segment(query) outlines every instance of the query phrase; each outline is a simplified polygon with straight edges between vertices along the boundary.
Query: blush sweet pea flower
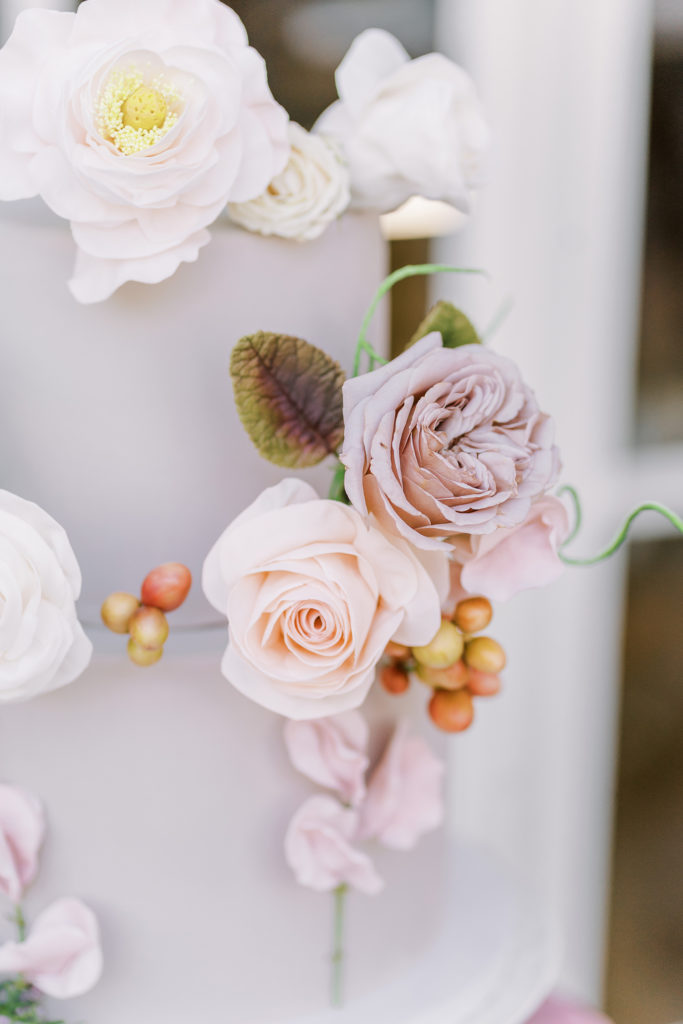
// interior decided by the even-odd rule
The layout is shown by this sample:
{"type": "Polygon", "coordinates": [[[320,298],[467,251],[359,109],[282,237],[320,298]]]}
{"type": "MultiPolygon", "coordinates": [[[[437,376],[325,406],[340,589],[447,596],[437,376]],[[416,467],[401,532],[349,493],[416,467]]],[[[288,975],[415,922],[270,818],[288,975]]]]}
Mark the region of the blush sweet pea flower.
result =
{"type": "Polygon", "coordinates": [[[450,549],[457,535],[492,534],[498,529],[518,526],[528,519],[533,501],[545,493],[557,478],[560,464],[552,419],[541,412],[533,393],[512,361],[476,344],[444,349],[440,334],[428,335],[388,365],[344,383],[345,438],[341,458],[347,469],[345,487],[352,504],[363,514],[371,513],[383,528],[404,538],[420,549],[450,549]]]}
{"type": "Polygon", "coordinates": [[[357,37],[335,74],[340,99],[323,113],[313,130],[337,140],[343,151],[351,174],[352,206],[386,212],[393,210],[413,196],[445,201],[466,214],[470,210],[472,193],[483,184],[485,159],[489,146],[489,133],[473,83],[465,71],[440,54],[432,53],[412,61],[398,40],[383,30],[369,29],[357,37]]]}
{"type": "Polygon", "coordinates": [[[0,789],[0,892],[15,904],[20,902],[25,890],[35,878],[38,868],[38,857],[45,835],[45,817],[41,803],[36,797],[17,787],[1,784],[0,789]]]}
{"type": "Polygon", "coordinates": [[[64,529],[38,506],[6,491],[0,491],[0,703],[26,700],[71,683],[86,669],[92,654],[92,646],[78,621],[75,604],[81,589],[81,573],[64,529]]]}
{"type": "Polygon", "coordinates": [[[87,0],[76,14],[32,9],[19,14],[14,32],[0,54],[0,199],[11,200],[40,195],[55,213],[69,220],[77,249],[76,268],[69,287],[80,302],[103,301],[127,280],[156,283],[172,275],[182,262],[194,261],[210,237],[206,229],[230,203],[256,198],[285,166],[289,156],[288,117],[269,92],[263,59],[248,45],[245,29],[235,13],[217,0],[87,0]]]}
{"type": "Polygon", "coordinates": [[[21,974],[42,993],[57,999],[69,999],[85,994],[98,982],[102,969],[102,957],[97,920],[91,910],[77,899],[61,899],[38,916],[25,942],[6,942],[0,949],[0,973],[21,974]]]}
{"type": "Polygon", "coordinates": [[[383,883],[369,857],[353,845],[358,827],[358,814],[353,809],[345,808],[334,798],[327,796],[313,796],[306,801],[292,819],[285,838],[285,854],[287,863],[293,871],[298,883],[318,891],[331,891],[345,884],[367,894],[374,894],[382,889],[383,883]]]}
{"type": "Polygon", "coordinates": [[[226,677],[243,694],[263,706],[295,720],[322,718],[355,708],[363,702],[375,678],[375,668],[389,640],[413,646],[430,642],[439,627],[441,598],[433,581],[408,544],[391,540],[348,505],[321,499],[309,485],[291,477],[268,489],[228,527],[204,561],[203,591],[213,606],[229,618],[229,644],[221,666],[226,677]]]}
{"type": "Polygon", "coordinates": [[[454,567],[464,594],[483,594],[493,600],[506,601],[523,589],[545,586],[560,577],[565,567],[558,554],[559,548],[569,535],[570,529],[568,513],[563,503],[553,496],[545,496],[533,503],[525,521],[516,527],[498,529],[495,533],[452,537],[454,567]]]}
{"type": "Polygon", "coordinates": [[[311,721],[288,721],[285,726],[284,735],[287,751],[294,767],[305,776],[322,786],[336,792],[344,803],[356,806],[365,798],[365,776],[369,763],[367,752],[369,733],[367,722],[360,713],[353,711],[330,718],[311,721]]]}
{"type": "Polygon", "coordinates": [[[424,739],[416,735],[410,735],[407,723],[403,721],[399,725],[371,777],[366,798],[361,807],[358,837],[362,839],[376,838],[385,846],[400,850],[409,850],[415,846],[422,835],[441,826],[444,819],[443,781],[444,765],[433,753],[424,739]]]}

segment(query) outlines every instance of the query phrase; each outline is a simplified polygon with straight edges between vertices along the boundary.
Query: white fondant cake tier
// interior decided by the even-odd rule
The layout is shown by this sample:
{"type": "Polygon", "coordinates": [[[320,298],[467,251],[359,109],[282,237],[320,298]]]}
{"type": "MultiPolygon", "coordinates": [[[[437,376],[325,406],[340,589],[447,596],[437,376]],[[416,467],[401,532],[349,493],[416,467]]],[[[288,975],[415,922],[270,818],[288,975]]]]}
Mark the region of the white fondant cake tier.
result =
{"type": "MultiPolygon", "coordinates": [[[[349,369],[361,320],[386,269],[387,253],[375,215],[346,215],[315,242],[302,244],[260,237],[220,223],[196,264],[182,266],[173,278],[155,286],[128,284],[103,305],[78,306],[66,287],[75,252],[68,228],[36,202],[5,204],[0,214],[0,332],[1,336],[0,383],[2,486],[40,504],[66,528],[84,573],[81,618],[96,623],[102,601],[112,590],[137,591],[148,569],[167,560],[186,563],[198,579],[203,559],[228,522],[265,487],[284,474],[258,457],[236,416],[229,370],[230,350],[241,336],[263,330],[295,334],[326,350],[349,369]]],[[[201,624],[218,619],[196,585],[186,605],[173,615],[176,623],[201,624]]],[[[326,466],[305,477],[326,490],[331,473],[326,466]]]]}

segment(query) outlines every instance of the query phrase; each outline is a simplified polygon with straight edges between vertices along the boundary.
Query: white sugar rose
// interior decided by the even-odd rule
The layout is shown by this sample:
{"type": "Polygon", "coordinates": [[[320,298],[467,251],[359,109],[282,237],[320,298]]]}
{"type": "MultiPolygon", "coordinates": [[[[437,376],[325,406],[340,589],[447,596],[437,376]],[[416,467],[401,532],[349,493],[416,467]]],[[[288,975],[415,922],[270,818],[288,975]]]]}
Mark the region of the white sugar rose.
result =
{"type": "Polygon", "coordinates": [[[81,580],[79,567],[65,532],[51,517],[36,505],[5,491],[0,491],[0,703],[26,700],[70,683],[84,671],[91,659],[92,647],[77,619],[75,601],[80,594],[81,580]]]}
{"type": "Polygon", "coordinates": [[[376,666],[390,640],[412,646],[430,642],[439,627],[441,600],[434,583],[408,544],[391,541],[353,509],[336,501],[322,500],[309,485],[295,479],[287,479],[267,490],[227,528],[205,561],[203,577],[204,592],[213,606],[229,618],[230,642],[223,660],[223,672],[233,686],[255,702],[292,719],[301,720],[331,716],[361,705],[374,681],[376,666]]]}
{"type": "Polygon", "coordinates": [[[263,60],[248,44],[243,24],[234,12],[217,0],[86,0],[76,14],[30,9],[19,16],[12,36],[0,54],[0,198],[8,200],[41,195],[53,212],[70,220],[78,251],[71,291],[80,302],[103,301],[127,280],[156,283],[172,275],[181,262],[193,261],[210,238],[207,229],[229,203],[249,200],[260,194],[288,161],[287,116],[270,94],[263,60]]]}
{"type": "Polygon", "coordinates": [[[484,183],[484,161],[489,145],[489,133],[472,81],[465,71],[440,54],[432,53],[411,61],[401,44],[387,32],[371,28],[358,36],[337,70],[336,81],[340,99],[321,115],[313,131],[332,137],[341,146],[351,171],[352,206],[390,212],[413,196],[445,201],[465,213],[470,211],[472,194],[484,183]]]}
{"type": "Polygon", "coordinates": [[[268,186],[261,196],[249,202],[229,205],[229,215],[232,220],[251,231],[301,241],[313,240],[321,235],[330,223],[339,217],[350,203],[349,172],[341,160],[336,147],[322,137],[310,134],[298,124],[291,122],[289,126],[289,137],[292,149],[288,165],[268,186]]]}

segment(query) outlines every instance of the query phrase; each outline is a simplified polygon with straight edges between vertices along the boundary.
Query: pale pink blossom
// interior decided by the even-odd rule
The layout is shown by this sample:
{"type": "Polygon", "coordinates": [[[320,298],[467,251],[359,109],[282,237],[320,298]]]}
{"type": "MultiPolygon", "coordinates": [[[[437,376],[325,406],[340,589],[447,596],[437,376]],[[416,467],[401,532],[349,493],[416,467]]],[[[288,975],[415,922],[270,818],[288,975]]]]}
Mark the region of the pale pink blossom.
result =
{"type": "Polygon", "coordinates": [[[338,502],[320,499],[310,485],[291,477],[268,489],[226,529],[206,559],[203,574],[204,592],[213,606],[229,618],[229,644],[221,666],[226,677],[243,695],[272,710],[296,720],[323,718],[361,705],[374,681],[377,663],[390,639],[411,646],[429,643],[439,627],[441,597],[432,579],[407,542],[389,538],[352,508],[338,502]]]}
{"type": "Polygon", "coordinates": [[[528,588],[545,586],[559,577],[564,572],[564,565],[559,556],[559,548],[569,534],[570,527],[568,513],[563,503],[557,497],[545,496],[533,503],[524,522],[515,527],[498,529],[495,533],[453,537],[451,541],[455,570],[462,591],[469,594],[482,594],[493,600],[506,601],[520,591],[528,588]]]}
{"type": "Polygon", "coordinates": [[[439,827],[444,819],[443,779],[445,766],[432,752],[425,740],[417,735],[410,735],[407,723],[403,720],[397,728],[369,782],[367,795],[360,811],[359,839],[377,838],[384,846],[402,850],[412,849],[422,835],[439,827]]]}
{"type": "Polygon", "coordinates": [[[286,165],[290,149],[287,134],[288,117],[269,92],[264,61],[249,44],[239,16],[216,0],[90,0],[74,13],[33,9],[21,12],[11,37],[0,53],[0,198],[10,200],[40,195],[55,213],[69,220],[77,249],[76,269],[69,287],[81,303],[105,299],[127,280],[156,283],[172,275],[181,262],[194,261],[210,237],[207,230],[229,203],[254,199],[286,165]],[[150,108],[160,122],[149,129],[146,121],[130,123],[125,103],[141,89],[152,90],[156,99],[150,108]]]}
{"type": "Polygon", "coordinates": [[[346,381],[344,385],[345,439],[341,458],[347,469],[344,486],[353,505],[363,514],[371,513],[383,528],[406,539],[419,548],[450,550],[454,536],[491,533],[525,523],[535,500],[545,493],[557,478],[560,464],[552,420],[540,410],[535,397],[512,361],[476,344],[443,349],[441,336],[436,333],[423,338],[394,361],[374,371],[346,381]]]}
{"type": "Polygon", "coordinates": [[[5,943],[0,949],[0,973],[21,974],[42,993],[57,999],[69,999],[85,994],[98,982],[102,969],[102,955],[97,921],[92,911],[80,901],[73,899],[63,899],[56,902],[38,916],[25,941],[5,943]]]}
{"type": "Polygon", "coordinates": [[[367,894],[378,893],[384,885],[369,857],[353,845],[358,831],[358,814],[355,810],[343,807],[335,798],[320,795],[309,798],[296,813],[289,826],[285,840],[285,857],[299,884],[320,891],[330,891],[346,884],[367,894]]]}
{"type": "Polygon", "coordinates": [[[610,1024],[609,1019],[597,1011],[586,1008],[582,1008],[573,1003],[566,1002],[558,997],[551,997],[531,1019],[527,1024],[610,1024]]]}
{"type": "Polygon", "coordinates": [[[369,764],[367,752],[369,731],[367,723],[360,713],[353,711],[332,717],[310,721],[288,721],[285,726],[284,735],[288,754],[295,768],[313,781],[326,788],[334,790],[343,802],[356,807],[363,799],[366,791],[365,774],[369,764]]]}
{"type": "Polygon", "coordinates": [[[0,891],[15,904],[21,901],[24,891],[37,875],[39,852],[45,836],[45,819],[42,805],[38,799],[22,789],[2,783],[0,787],[0,891]]]}

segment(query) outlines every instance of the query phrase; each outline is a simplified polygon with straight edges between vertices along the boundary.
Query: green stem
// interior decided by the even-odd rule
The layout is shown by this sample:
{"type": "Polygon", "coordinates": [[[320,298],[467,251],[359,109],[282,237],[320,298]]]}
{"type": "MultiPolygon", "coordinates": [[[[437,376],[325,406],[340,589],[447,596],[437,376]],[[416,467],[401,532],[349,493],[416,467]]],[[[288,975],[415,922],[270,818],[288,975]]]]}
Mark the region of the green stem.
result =
{"type": "Polygon", "coordinates": [[[367,340],[367,333],[378,307],[382,300],[396,284],[406,279],[417,276],[427,276],[438,273],[478,274],[486,276],[484,271],[475,269],[461,268],[440,264],[422,264],[405,266],[395,271],[384,280],[378,289],[363,320],[355,353],[352,376],[359,376],[361,359],[364,352],[369,358],[370,370],[374,369],[374,364],[384,364],[388,361],[382,357],[367,340]]]}
{"type": "MultiPolygon", "coordinates": [[[[567,556],[561,550],[560,557],[565,564],[572,566],[589,566],[597,564],[605,560],[621,548],[627,538],[631,525],[640,514],[646,511],[653,511],[661,515],[671,523],[677,531],[683,534],[683,519],[670,509],[658,502],[645,502],[632,511],[628,516],[620,530],[609,545],[601,552],[595,556],[583,559],[567,556]]],[[[578,495],[574,488],[567,487],[562,489],[572,495],[577,513],[577,519],[575,527],[566,544],[575,537],[581,524],[581,509],[578,495]]]]}
{"type": "Polygon", "coordinates": [[[346,469],[344,465],[339,461],[336,467],[330,486],[328,495],[328,499],[338,501],[344,503],[348,503],[344,485],[346,469]]]}
{"type": "Polygon", "coordinates": [[[15,908],[15,923],[17,928],[18,938],[19,942],[25,942],[27,931],[27,927],[23,909],[20,904],[17,904],[15,908]]]}
{"type": "Polygon", "coordinates": [[[341,884],[334,892],[334,919],[332,965],[331,994],[331,1004],[333,1008],[339,1009],[343,1006],[344,998],[344,924],[345,898],[349,887],[345,884],[341,884]]]}

